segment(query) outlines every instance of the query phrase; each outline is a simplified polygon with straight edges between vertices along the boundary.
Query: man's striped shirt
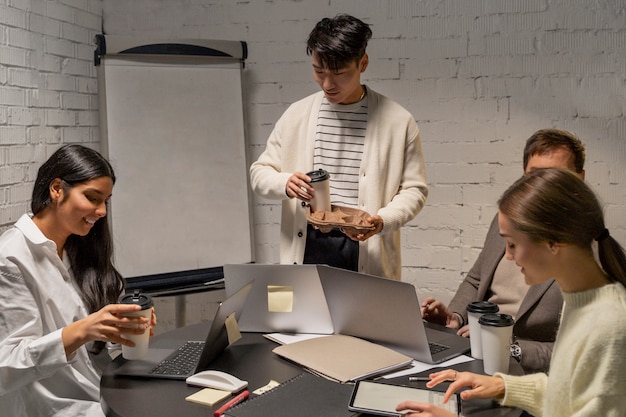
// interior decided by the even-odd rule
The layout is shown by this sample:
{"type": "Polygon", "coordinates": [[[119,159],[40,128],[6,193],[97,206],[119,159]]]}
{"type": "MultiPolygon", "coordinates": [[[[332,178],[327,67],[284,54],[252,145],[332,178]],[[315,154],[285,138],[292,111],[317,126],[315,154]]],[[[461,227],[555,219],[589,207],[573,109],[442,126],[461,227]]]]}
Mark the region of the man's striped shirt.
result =
{"type": "Polygon", "coordinates": [[[319,113],[315,139],[314,159],[313,170],[324,169],[330,173],[330,190],[331,204],[358,208],[358,186],[360,165],[364,148],[368,109],[367,97],[356,103],[348,105],[331,105],[324,97],[319,113]]]}

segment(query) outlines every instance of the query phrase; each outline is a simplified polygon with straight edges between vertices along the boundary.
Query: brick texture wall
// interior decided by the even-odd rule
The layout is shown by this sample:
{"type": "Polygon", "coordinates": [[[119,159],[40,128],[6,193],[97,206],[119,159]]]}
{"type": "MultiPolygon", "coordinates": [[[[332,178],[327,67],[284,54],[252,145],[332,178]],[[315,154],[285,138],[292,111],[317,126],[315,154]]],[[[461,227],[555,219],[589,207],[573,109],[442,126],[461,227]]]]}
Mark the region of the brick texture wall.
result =
{"type": "Polygon", "coordinates": [[[93,36],[101,32],[102,4],[101,0],[63,0],[55,1],[33,0],[0,0],[0,227],[3,231],[29,209],[32,187],[39,165],[62,143],[76,142],[99,148],[97,96],[97,85],[93,63],[93,36]]]}
{"type": "MultiPolygon", "coordinates": [[[[522,173],[521,153],[525,139],[536,130],[550,126],[574,131],[585,143],[588,151],[587,179],[604,201],[608,227],[621,244],[626,244],[626,45],[626,7],[623,0],[588,2],[568,0],[270,0],[246,1],[218,0],[152,0],[52,1],[0,0],[0,225],[9,225],[25,210],[37,164],[60,142],[89,142],[98,147],[96,85],[92,61],[92,36],[103,28],[105,34],[117,35],[245,40],[250,50],[244,73],[244,110],[250,163],[261,153],[274,123],[290,103],[317,90],[304,44],[311,28],[321,18],[343,12],[356,15],[371,25],[374,35],[369,47],[370,64],[362,79],[373,88],[399,102],[414,115],[420,126],[431,194],[423,211],[403,229],[403,279],[416,285],[420,296],[432,294],[447,302],[478,255],[499,194],[522,173]]],[[[254,197],[255,254],[257,262],[278,262],[280,204],[254,197]]]]}

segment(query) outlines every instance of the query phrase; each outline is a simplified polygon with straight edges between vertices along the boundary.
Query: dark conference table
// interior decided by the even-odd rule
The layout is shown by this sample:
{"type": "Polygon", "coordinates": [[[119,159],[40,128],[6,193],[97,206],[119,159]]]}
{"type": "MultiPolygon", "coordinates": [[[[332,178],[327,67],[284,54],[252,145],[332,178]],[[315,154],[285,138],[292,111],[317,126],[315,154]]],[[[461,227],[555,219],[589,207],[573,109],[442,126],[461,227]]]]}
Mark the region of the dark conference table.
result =
{"type": "MultiPolygon", "coordinates": [[[[126,361],[120,355],[106,367],[101,380],[101,400],[104,411],[108,417],[166,416],[179,415],[187,417],[206,417],[222,405],[226,400],[209,407],[185,401],[186,397],[200,390],[202,388],[189,386],[183,381],[156,379],[145,379],[114,376],[115,369],[126,361]]],[[[243,333],[241,339],[232,345],[212,364],[211,368],[230,373],[250,383],[247,389],[251,392],[266,385],[273,380],[281,383],[303,372],[303,368],[278,356],[271,351],[278,345],[267,339],[260,333],[243,333]]],[[[153,337],[150,347],[159,348],[178,348],[185,340],[204,340],[210,325],[209,321],[184,327],[153,337]]],[[[484,417],[518,417],[522,414],[520,410],[497,406],[496,402],[489,400],[472,400],[463,402],[463,413],[465,417],[479,416],[484,417]]],[[[471,371],[479,373],[483,371],[481,361],[473,361],[453,366],[460,371],[471,371]]],[[[406,376],[384,381],[406,385],[424,387],[424,382],[409,382],[406,376]]],[[[511,373],[521,373],[521,368],[512,360],[511,373]]]]}

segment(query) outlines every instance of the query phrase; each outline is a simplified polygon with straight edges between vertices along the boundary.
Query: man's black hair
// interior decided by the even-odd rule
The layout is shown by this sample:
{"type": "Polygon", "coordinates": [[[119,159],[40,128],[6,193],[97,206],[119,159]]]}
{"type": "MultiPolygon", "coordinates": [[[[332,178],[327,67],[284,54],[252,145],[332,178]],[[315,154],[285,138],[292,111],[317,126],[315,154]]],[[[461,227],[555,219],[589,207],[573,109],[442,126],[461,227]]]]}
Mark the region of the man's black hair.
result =
{"type": "Polygon", "coordinates": [[[365,55],[367,44],[372,35],[372,32],[368,25],[359,19],[346,14],[340,14],[332,18],[325,18],[318,22],[310,34],[307,43],[307,55],[316,54],[324,68],[334,71],[338,71],[353,62],[358,63],[361,58],[365,55]]]}

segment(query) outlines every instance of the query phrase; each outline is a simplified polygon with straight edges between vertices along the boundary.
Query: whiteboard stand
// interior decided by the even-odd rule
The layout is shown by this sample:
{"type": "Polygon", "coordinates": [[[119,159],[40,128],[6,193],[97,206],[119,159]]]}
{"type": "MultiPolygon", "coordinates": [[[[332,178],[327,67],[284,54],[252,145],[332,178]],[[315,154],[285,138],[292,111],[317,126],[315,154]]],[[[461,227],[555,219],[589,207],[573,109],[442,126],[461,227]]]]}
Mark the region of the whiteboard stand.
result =
{"type": "Polygon", "coordinates": [[[186,324],[186,297],[183,293],[183,295],[179,295],[175,296],[175,322],[176,328],[184,327],[186,324]]]}
{"type": "MultiPolygon", "coordinates": [[[[164,274],[174,274],[175,279],[166,283],[176,290],[187,273],[219,267],[227,263],[247,263],[253,261],[252,221],[244,129],[241,75],[247,53],[246,42],[196,39],[155,39],[97,35],[94,59],[98,75],[101,151],[114,167],[117,179],[108,213],[114,240],[114,262],[131,287],[134,277],[162,279],[164,274]]],[[[176,297],[177,321],[184,322],[185,296],[176,297]]]]}

